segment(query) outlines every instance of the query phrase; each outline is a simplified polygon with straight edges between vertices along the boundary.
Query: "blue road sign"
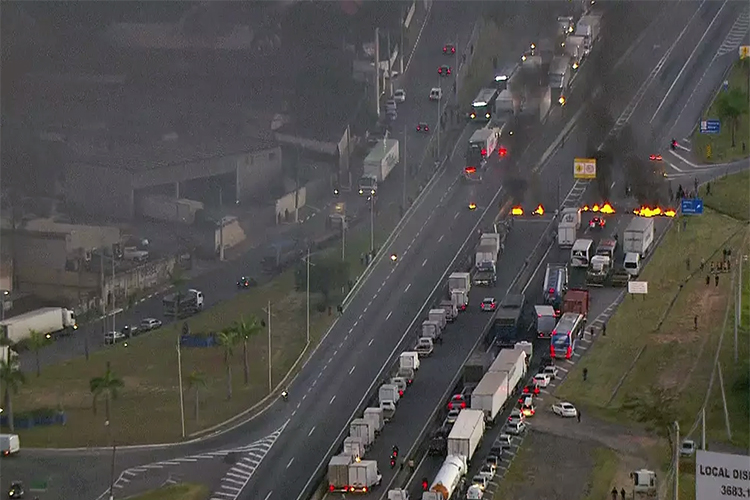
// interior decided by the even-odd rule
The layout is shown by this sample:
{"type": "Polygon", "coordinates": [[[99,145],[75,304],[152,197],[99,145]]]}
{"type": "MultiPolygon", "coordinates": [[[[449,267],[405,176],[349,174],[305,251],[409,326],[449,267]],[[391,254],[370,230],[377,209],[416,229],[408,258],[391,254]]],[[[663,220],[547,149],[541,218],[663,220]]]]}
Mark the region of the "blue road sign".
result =
{"type": "Polygon", "coordinates": [[[706,120],[702,120],[700,123],[700,133],[707,134],[716,134],[720,133],[721,127],[720,120],[716,119],[710,119],[706,120]]]}
{"type": "Polygon", "coordinates": [[[703,214],[703,200],[699,198],[692,198],[690,199],[682,199],[681,204],[681,208],[683,215],[699,215],[703,214]]]}

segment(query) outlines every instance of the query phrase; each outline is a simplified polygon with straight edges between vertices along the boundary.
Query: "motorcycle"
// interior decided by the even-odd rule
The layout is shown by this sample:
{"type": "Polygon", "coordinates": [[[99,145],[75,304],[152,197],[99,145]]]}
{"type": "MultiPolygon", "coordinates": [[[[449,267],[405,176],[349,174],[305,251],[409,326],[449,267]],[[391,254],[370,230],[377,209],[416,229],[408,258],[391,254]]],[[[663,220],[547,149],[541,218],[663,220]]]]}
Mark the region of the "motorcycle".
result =
{"type": "Polygon", "coordinates": [[[288,399],[288,392],[285,390],[281,392],[281,396],[284,401],[287,401],[288,399]]]}
{"type": "Polygon", "coordinates": [[[25,495],[25,491],[22,483],[17,481],[11,483],[11,485],[8,491],[8,498],[13,499],[22,499],[25,495]]]}

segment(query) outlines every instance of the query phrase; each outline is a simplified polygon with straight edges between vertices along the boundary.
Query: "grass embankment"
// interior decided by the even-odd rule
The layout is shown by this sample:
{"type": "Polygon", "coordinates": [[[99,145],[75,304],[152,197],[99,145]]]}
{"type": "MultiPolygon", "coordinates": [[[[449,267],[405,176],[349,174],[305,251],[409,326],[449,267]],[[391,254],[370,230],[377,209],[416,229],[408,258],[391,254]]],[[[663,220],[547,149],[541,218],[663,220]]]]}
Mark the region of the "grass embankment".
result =
{"type": "MultiPolygon", "coordinates": [[[[649,283],[649,294],[645,299],[628,297],[607,324],[607,337],[599,337],[593,346],[576,365],[556,392],[556,396],[601,412],[607,417],[629,426],[636,419],[632,410],[650,405],[661,406],[671,414],[663,416],[671,421],[677,419],[685,429],[689,429],[696,419],[705,398],[728,304],[730,308],[736,289],[732,287],[732,273],[720,273],[718,286],[710,271],[710,262],[722,260],[723,248],[732,248],[735,259],[745,245],[746,227],[743,223],[707,209],[704,215],[690,218],[685,232],[677,230],[679,224],[675,224],[653,256],[640,279],[649,283]],[[588,370],[588,380],[584,383],[581,372],[585,366],[588,370]],[[672,399],[668,402],[652,401],[665,395],[672,399]],[[698,271],[702,258],[706,263],[704,270],[698,271]],[[680,286],[695,271],[693,277],[686,282],[679,294],[680,286]],[[671,309],[669,304],[677,293],[677,297],[671,309]],[[706,277],[710,274],[710,284],[706,285],[706,277]]],[[[716,383],[707,410],[709,439],[726,440],[720,394],[716,383]]],[[[746,419],[735,411],[746,396],[727,390],[730,413],[737,429],[732,441],[747,443],[746,419]]],[[[726,385],[737,376],[733,360],[727,358],[726,351],[733,345],[732,332],[725,332],[720,360],[726,385]]],[[[740,359],[747,359],[748,351],[747,335],[740,335],[740,359]]],[[[731,320],[726,329],[731,330],[731,320]]]]}
{"type": "Polygon", "coordinates": [[[750,112],[748,112],[748,96],[750,81],[750,60],[746,59],[735,63],[728,76],[729,87],[727,91],[721,90],[708,109],[703,115],[703,119],[722,119],[720,134],[701,134],[698,128],[694,133],[692,139],[694,151],[699,161],[709,163],[726,163],[749,157],[750,151],[750,140],[750,112]],[[720,114],[721,106],[719,100],[724,99],[727,94],[733,91],[744,95],[744,99],[739,99],[738,105],[744,106],[744,110],[737,119],[737,127],[735,131],[735,145],[732,147],[732,131],[727,119],[720,114]],[[710,156],[707,148],[710,144],[710,156]]]}
{"type": "MultiPolygon", "coordinates": [[[[89,361],[79,358],[46,368],[38,378],[30,374],[13,401],[16,413],[44,409],[62,409],[67,415],[67,425],[38,427],[28,430],[16,429],[26,447],[61,447],[106,446],[113,440],[120,445],[178,441],[181,435],[176,345],[182,321],[130,341],[92,354],[89,361]],[[111,366],[111,370],[124,384],[112,406],[111,427],[105,427],[104,401],[98,403],[98,414],[94,414],[89,381],[104,374],[107,361],[111,366]]],[[[222,348],[182,348],[182,362],[187,435],[209,428],[237,415],[252,407],[268,395],[268,337],[265,329],[249,342],[250,371],[249,384],[244,383],[241,345],[237,346],[230,360],[233,377],[231,400],[227,398],[227,378],[222,348]],[[189,381],[191,372],[202,372],[202,382],[196,384],[200,404],[197,420],[195,413],[195,387],[190,387],[189,381]]],[[[268,314],[263,310],[270,299],[273,316],[271,320],[273,368],[272,385],[278,384],[287,374],[305,347],[305,294],[294,291],[294,271],[288,271],[262,287],[241,294],[188,320],[192,332],[217,332],[243,317],[247,320],[252,314],[264,320],[268,314]]],[[[370,249],[370,220],[363,220],[347,232],[345,255],[352,281],[356,281],[365,268],[360,257],[370,249]]],[[[384,203],[377,208],[374,234],[375,248],[380,248],[400,219],[400,197],[398,202],[384,203]]],[[[312,297],[311,325],[311,349],[329,328],[337,313],[329,315],[327,309],[317,310],[322,298],[312,297]]],[[[414,199],[430,177],[431,169],[422,168],[420,173],[407,179],[407,197],[414,199]]],[[[482,56],[497,39],[485,36],[475,50],[474,64],[487,64],[482,56]]],[[[341,256],[341,240],[311,259],[313,263],[322,256],[341,256]]],[[[469,74],[484,74],[484,70],[479,72],[470,67],[469,74]]],[[[478,89],[482,84],[470,83],[478,89]]]]}
{"type": "Polygon", "coordinates": [[[209,489],[203,485],[184,483],[163,487],[132,498],[129,500],[207,500],[210,495],[209,489]]]}
{"type": "Polygon", "coordinates": [[[722,178],[710,183],[710,194],[707,195],[708,185],[700,186],[700,193],[706,207],[741,221],[750,221],[750,169],[742,172],[728,176],[722,178]]]}

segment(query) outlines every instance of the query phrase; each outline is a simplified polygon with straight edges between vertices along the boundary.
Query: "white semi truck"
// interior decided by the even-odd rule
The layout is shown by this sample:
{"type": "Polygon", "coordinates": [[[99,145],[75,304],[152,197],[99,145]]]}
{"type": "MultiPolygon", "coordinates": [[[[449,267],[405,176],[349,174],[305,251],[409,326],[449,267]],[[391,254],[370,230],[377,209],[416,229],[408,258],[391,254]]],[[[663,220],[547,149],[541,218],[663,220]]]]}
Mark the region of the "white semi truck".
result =
{"type": "Polygon", "coordinates": [[[377,142],[373,149],[368,154],[364,161],[363,174],[359,180],[358,189],[359,195],[368,196],[373,196],[377,194],[378,185],[383,182],[398,163],[400,158],[399,153],[399,141],[392,139],[384,139],[377,142]]]}
{"type": "Polygon", "coordinates": [[[32,331],[37,332],[50,338],[60,336],[69,335],[78,328],[74,311],[65,308],[55,307],[46,307],[8,318],[0,322],[2,336],[15,343],[28,339],[32,331]]]}
{"type": "Polygon", "coordinates": [[[349,492],[354,493],[367,493],[375,486],[380,484],[382,477],[378,469],[376,460],[361,460],[350,464],[348,470],[348,474],[349,492]]]}
{"type": "Polygon", "coordinates": [[[472,393],[471,398],[471,409],[478,410],[483,412],[485,422],[488,424],[494,422],[498,414],[503,408],[507,401],[512,390],[508,373],[501,371],[486,373],[472,393]]]}
{"type": "Polygon", "coordinates": [[[485,429],[485,423],[484,414],[481,410],[469,409],[462,409],[448,436],[447,445],[447,451],[448,455],[461,456],[465,458],[466,464],[470,462],[482,439],[485,429]]]}
{"type": "Polygon", "coordinates": [[[584,41],[584,53],[588,56],[599,36],[600,31],[601,17],[597,15],[586,15],[579,20],[576,27],[575,35],[583,37],[584,41]]]}

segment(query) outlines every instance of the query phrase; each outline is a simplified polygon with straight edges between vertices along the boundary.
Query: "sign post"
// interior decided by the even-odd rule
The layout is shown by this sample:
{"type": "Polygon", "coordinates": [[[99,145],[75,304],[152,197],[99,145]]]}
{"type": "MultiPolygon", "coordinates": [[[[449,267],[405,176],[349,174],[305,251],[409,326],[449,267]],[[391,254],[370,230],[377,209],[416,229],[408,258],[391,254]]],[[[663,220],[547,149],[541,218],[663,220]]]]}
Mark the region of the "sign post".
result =
{"type": "Polygon", "coordinates": [[[631,297],[638,294],[643,296],[644,301],[648,292],[648,281],[628,281],[628,292],[631,296],[631,297]]]}
{"type": "Polygon", "coordinates": [[[574,179],[596,179],[596,159],[590,158],[574,158],[574,179]]]}
{"type": "Polygon", "coordinates": [[[681,204],[681,210],[683,215],[703,215],[703,200],[700,198],[693,198],[691,199],[682,199],[681,204]]]}
{"type": "Polygon", "coordinates": [[[721,125],[720,120],[716,119],[708,119],[700,121],[700,133],[705,134],[719,134],[721,130],[721,125]]]}
{"type": "Polygon", "coordinates": [[[742,45],[744,46],[739,46],[739,55],[740,59],[744,59],[750,57],[750,46],[746,45],[742,45]]]}

